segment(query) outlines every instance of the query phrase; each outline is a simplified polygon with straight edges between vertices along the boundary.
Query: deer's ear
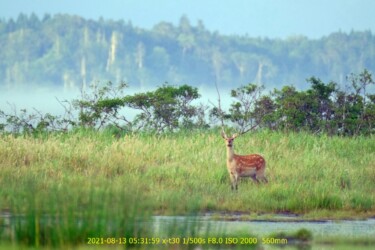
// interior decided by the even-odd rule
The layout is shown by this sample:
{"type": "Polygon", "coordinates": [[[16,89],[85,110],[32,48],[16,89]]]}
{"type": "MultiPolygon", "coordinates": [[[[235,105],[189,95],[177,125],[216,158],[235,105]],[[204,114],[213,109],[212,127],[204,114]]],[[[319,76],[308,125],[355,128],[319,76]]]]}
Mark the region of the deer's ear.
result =
{"type": "Polygon", "coordinates": [[[227,137],[224,131],[221,131],[221,135],[225,140],[227,137]]]}
{"type": "Polygon", "coordinates": [[[237,136],[238,138],[238,134],[236,133],[232,135],[232,137],[234,140],[237,136]]]}

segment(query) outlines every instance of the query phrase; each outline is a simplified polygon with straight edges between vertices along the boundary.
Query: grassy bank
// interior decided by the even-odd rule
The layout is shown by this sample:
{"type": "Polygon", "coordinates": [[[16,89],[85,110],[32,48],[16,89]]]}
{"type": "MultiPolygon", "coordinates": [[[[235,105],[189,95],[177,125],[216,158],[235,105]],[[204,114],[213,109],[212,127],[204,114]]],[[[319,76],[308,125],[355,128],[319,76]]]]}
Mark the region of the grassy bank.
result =
{"type": "MultiPolygon", "coordinates": [[[[159,214],[172,213],[186,213],[198,211],[286,212],[301,213],[315,213],[320,210],[325,214],[332,210],[336,212],[375,213],[375,139],[370,137],[348,138],[317,136],[306,134],[288,134],[264,132],[246,135],[237,139],[235,143],[235,152],[240,154],[253,153],[261,153],[266,159],[269,184],[257,186],[250,181],[241,181],[238,193],[231,192],[225,162],[225,147],[221,137],[213,132],[189,134],[183,133],[169,136],[129,135],[117,139],[109,133],[99,133],[84,131],[79,131],[69,134],[51,135],[41,138],[2,136],[0,143],[0,180],[2,184],[0,203],[3,208],[23,207],[23,203],[32,199],[34,203],[50,199],[50,195],[54,194],[57,199],[60,192],[74,200],[77,206],[83,206],[91,196],[99,196],[101,201],[105,198],[121,203],[121,197],[114,194],[128,192],[135,197],[142,197],[142,204],[159,214]]],[[[68,199],[63,204],[69,205],[68,199]]]]}
{"type": "MultiPolygon", "coordinates": [[[[257,186],[250,181],[241,181],[238,192],[231,192],[225,162],[225,146],[218,132],[186,133],[160,136],[144,135],[128,135],[118,138],[107,132],[101,133],[81,130],[65,134],[55,134],[33,137],[2,135],[0,139],[0,206],[2,213],[9,212],[22,217],[22,222],[16,223],[16,234],[11,236],[27,244],[56,244],[60,241],[80,244],[83,239],[92,236],[129,237],[151,234],[148,227],[138,227],[136,223],[152,214],[189,214],[200,212],[289,213],[305,214],[306,218],[349,218],[375,215],[375,137],[348,138],[317,136],[306,134],[287,134],[264,131],[239,137],[235,142],[235,152],[240,154],[259,153],[266,158],[269,183],[257,186]],[[57,222],[63,226],[57,230],[51,230],[57,222]]],[[[169,236],[179,232],[170,229],[169,236]]],[[[6,224],[0,218],[0,224],[6,224]]],[[[185,233],[194,234],[194,230],[185,233]]]]}

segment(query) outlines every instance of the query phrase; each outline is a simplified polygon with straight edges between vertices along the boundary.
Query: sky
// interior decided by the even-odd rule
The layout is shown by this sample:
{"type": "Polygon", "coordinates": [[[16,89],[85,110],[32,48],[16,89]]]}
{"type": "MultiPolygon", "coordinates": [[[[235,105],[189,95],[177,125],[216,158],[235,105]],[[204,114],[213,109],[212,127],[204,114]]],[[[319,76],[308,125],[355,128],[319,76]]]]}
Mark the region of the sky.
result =
{"type": "Polygon", "coordinates": [[[156,24],[162,21],[170,22],[177,25],[182,15],[186,15],[190,21],[195,26],[200,19],[206,28],[212,32],[216,31],[225,35],[247,35],[251,37],[285,38],[302,35],[314,39],[318,39],[331,33],[339,31],[345,32],[356,31],[370,31],[375,32],[375,0],[369,0],[52,0],[0,0],[0,19],[16,18],[20,13],[29,14],[34,13],[41,17],[48,13],[53,15],[58,13],[78,15],[88,19],[96,20],[102,17],[106,19],[131,21],[133,25],[142,28],[150,29],[156,24]]]}

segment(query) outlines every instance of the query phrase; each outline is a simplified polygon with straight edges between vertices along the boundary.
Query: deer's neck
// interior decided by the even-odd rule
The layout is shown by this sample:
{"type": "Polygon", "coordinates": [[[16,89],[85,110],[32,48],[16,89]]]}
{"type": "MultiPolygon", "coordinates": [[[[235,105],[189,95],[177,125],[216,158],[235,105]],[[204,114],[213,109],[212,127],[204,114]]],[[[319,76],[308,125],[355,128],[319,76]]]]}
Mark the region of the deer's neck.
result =
{"type": "Polygon", "coordinates": [[[227,146],[227,161],[232,161],[234,157],[234,152],[233,145],[230,147],[227,146]]]}

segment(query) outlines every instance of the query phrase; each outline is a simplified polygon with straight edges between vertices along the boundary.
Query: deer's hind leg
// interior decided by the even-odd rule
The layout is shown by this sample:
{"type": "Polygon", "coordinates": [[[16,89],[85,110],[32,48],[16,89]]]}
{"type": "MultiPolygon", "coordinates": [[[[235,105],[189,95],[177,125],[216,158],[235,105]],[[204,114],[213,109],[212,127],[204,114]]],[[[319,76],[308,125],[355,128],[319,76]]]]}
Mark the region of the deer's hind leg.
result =
{"type": "Polygon", "coordinates": [[[265,175],[264,170],[265,170],[264,168],[262,169],[258,171],[257,170],[256,176],[258,179],[266,183],[268,183],[268,180],[265,175]]]}
{"type": "Polygon", "coordinates": [[[264,176],[262,176],[261,179],[263,182],[268,183],[268,179],[264,176]]]}
{"type": "Polygon", "coordinates": [[[258,184],[259,184],[259,180],[257,179],[257,175],[255,174],[250,176],[255,183],[258,184]]]}

